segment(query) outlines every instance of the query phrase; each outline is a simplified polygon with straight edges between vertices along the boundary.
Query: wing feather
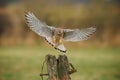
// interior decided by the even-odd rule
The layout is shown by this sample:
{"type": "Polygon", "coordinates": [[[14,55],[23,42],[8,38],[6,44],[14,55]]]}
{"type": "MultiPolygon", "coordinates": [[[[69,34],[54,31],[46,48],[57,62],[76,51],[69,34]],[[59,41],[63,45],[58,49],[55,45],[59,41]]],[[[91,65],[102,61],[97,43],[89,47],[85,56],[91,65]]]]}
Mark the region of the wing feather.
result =
{"type": "Polygon", "coordinates": [[[26,19],[28,23],[28,25],[32,31],[33,31],[39,35],[46,38],[47,37],[52,37],[53,30],[55,29],[55,28],[47,25],[39,20],[33,13],[29,12],[27,13],[26,13],[25,17],[26,15],[26,19]]]}
{"type": "Polygon", "coordinates": [[[64,34],[63,39],[66,41],[71,41],[75,42],[76,41],[80,41],[88,39],[90,35],[92,35],[96,30],[97,29],[93,27],[89,27],[91,28],[81,29],[82,30],[76,29],[71,30],[73,29],[64,29],[64,34]]]}

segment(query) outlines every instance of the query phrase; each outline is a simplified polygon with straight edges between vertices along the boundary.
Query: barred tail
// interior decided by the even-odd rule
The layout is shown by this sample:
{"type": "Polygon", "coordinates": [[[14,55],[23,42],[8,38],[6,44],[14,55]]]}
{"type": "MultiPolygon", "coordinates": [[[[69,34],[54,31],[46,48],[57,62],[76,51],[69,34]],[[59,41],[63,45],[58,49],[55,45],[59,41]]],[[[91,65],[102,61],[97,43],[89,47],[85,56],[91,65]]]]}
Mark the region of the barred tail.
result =
{"type": "Polygon", "coordinates": [[[65,48],[63,44],[61,44],[56,47],[55,46],[55,45],[50,38],[45,38],[45,41],[49,43],[52,47],[55,47],[53,48],[61,52],[66,53],[67,50],[65,48]]]}

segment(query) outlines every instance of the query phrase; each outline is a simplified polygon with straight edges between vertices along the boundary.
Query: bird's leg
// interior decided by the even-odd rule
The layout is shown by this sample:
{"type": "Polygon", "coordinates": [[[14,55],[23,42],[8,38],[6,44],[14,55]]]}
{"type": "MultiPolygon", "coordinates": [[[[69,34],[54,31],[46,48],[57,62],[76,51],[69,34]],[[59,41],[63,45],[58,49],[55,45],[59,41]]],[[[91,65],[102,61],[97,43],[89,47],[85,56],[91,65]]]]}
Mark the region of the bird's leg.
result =
{"type": "Polygon", "coordinates": [[[52,42],[56,45],[53,47],[57,47],[58,45],[58,43],[55,36],[53,36],[52,42]]]}
{"type": "Polygon", "coordinates": [[[52,41],[54,43],[56,43],[56,39],[54,35],[52,41]]]}
{"type": "Polygon", "coordinates": [[[60,38],[59,43],[60,44],[64,43],[62,42],[62,38],[60,38]]]}
{"type": "Polygon", "coordinates": [[[59,46],[59,42],[57,41],[56,40],[55,47],[58,47],[59,46]]]}

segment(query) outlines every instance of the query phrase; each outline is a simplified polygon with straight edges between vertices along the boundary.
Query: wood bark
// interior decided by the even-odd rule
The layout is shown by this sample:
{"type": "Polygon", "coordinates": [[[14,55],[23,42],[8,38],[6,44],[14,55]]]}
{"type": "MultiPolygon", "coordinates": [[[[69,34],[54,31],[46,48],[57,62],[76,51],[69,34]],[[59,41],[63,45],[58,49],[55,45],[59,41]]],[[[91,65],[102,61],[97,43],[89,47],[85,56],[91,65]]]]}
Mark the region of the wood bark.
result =
{"type": "Polygon", "coordinates": [[[59,55],[59,56],[57,59],[55,56],[51,55],[47,55],[46,58],[47,72],[49,73],[45,74],[40,74],[40,76],[48,76],[48,80],[70,80],[71,78],[70,79],[70,74],[74,73],[75,71],[76,73],[76,70],[71,63],[70,64],[66,55],[59,55]]]}

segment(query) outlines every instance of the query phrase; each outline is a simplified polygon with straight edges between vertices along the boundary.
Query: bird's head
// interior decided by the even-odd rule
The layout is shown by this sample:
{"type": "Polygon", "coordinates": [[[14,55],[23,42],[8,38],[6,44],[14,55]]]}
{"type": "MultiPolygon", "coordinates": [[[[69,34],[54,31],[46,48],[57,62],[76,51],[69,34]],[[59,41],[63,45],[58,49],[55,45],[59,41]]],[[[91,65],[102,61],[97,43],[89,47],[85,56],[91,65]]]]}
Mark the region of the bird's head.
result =
{"type": "Polygon", "coordinates": [[[55,30],[55,34],[58,35],[62,35],[63,34],[63,30],[59,28],[55,30]]]}

